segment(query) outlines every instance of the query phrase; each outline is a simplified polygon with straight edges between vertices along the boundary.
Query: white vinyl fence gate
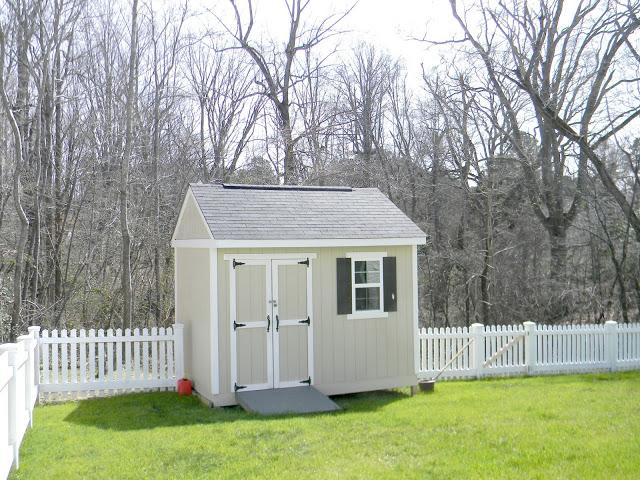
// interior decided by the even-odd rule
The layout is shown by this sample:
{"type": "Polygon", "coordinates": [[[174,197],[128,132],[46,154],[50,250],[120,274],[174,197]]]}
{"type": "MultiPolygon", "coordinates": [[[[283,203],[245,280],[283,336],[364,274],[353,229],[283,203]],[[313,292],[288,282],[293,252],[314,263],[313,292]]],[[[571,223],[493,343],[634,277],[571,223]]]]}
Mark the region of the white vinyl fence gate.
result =
{"type": "Polygon", "coordinates": [[[537,325],[532,322],[511,326],[486,326],[474,323],[471,327],[421,329],[419,333],[419,355],[420,361],[418,377],[422,379],[433,379],[441,373],[441,378],[476,378],[524,374],[533,375],[549,373],[570,373],[627,370],[640,368],[640,324],[620,324],[609,320],[603,325],[561,325],[555,326],[537,325]]]}

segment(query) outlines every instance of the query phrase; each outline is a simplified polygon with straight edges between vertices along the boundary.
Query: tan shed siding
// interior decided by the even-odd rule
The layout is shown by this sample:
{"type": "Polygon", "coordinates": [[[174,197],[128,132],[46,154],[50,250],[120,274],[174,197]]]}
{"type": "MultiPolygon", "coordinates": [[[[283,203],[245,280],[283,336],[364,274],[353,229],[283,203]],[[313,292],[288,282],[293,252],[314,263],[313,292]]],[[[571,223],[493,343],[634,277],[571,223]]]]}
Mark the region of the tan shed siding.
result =
{"type": "Polygon", "coordinates": [[[412,254],[411,246],[383,246],[379,247],[356,247],[322,248],[218,250],[218,284],[220,379],[221,394],[230,392],[230,363],[229,359],[230,339],[229,296],[228,286],[229,276],[229,262],[224,260],[224,254],[317,253],[317,258],[312,260],[313,272],[313,314],[311,318],[314,330],[314,382],[317,386],[355,383],[381,379],[415,377],[413,354],[412,254]],[[388,318],[379,318],[348,320],[346,315],[337,315],[336,280],[336,258],[345,256],[349,252],[368,252],[387,252],[387,256],[395,256],[397,264],[397,312],[389,312],[388,318]]]}
{"type": "Polygon", "coordinates": [[[202,239],[209,239],[210,237],[209,230],[203,219],[201,214],[192,196],[188,194],[185,200],[186,204],[185,204],[183,213],[179,223],[176,228],[175,237],[176,240],[202,239]]]}
{"type": "Polygon", "coordinates": [[[176,319],[185,325],[185,375],[192,380],[197,391],[206,398],[211,397],[211,364],[210,331],[210,285],[209,272],[210,264],[209,249],[175,248],[176,260],[176,319]]]}

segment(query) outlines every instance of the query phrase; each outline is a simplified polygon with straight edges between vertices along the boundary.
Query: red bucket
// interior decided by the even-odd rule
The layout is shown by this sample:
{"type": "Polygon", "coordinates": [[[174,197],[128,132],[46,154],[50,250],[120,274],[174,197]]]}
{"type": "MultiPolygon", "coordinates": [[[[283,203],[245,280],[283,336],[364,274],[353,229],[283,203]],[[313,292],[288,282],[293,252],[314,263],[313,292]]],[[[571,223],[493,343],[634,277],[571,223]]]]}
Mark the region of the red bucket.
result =
{"type": "Polygon", "coordinates": [[[192,382],[189,380],[184,378],[177,381],[177,390],[179,395],[186,395],[188,396],[192,394],[192,382]]]}

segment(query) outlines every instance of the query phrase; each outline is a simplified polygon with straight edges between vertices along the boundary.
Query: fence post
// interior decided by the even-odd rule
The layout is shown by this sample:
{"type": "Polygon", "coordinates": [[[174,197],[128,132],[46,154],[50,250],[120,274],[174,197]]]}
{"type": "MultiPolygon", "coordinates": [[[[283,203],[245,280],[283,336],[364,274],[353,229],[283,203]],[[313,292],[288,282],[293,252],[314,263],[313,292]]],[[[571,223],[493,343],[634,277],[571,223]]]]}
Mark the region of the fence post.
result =
{"type": "Polygon", "coordinates": [[[185,376],[184,365],[184,325],[180,323],[176,323],[173,325],[175,338],[174,344],[175,366],[176,381],[181,379],[185,376]]]}
{"type": "Polygon", "coordinates": [[[24,397],[25,404],[24,406],[29,416],[29,426],[33,425],[32,416],[33,418],[33,401],[35,393],[34,390],[34,345],[35,341],[31,335],[22,335],[17,338],[18,342],[22,345],[27,357],[27,362],[25,366],[25,399],[24,397]]]}
{"type": "Polygon", "coordinates": [[[527,321],[523,323],[525,331],[525,363],[528,375],[532,375],[534,373],[537,362],[537,347],[536,324],[530,321],[527,321]]]}
{"type": "Polygon", "coordinates": [[[41,370],[40,365],[40,334],[41,326],[31,326],[27,328],[30,336],[31,335],[35,341],[34,356],[34,383],[33,388],[36,402],[39,403],[39,394],[40,374],[41,370]]]}
{"type": "Polygon", "coordinates": [[[473,339],[471,346],[471,356],[473,368],[476,373],[476,378],[481,378],[483,371],[483,364],[485,360],[484,330],[484,325],[479,323],[473,323],[470,328],[471,339],[473,339]]]}
{"type": "Polygon", "coordinates": [[[18,345],[15,343],[6,344],[0,345],[0,352],[8,352],[8,363],[11,373],[11,378],[8,387],[8,438],[10,446],[13,452],[13,461],[16,469],[19,465],[19,446],[17,440],[17,427],[18,417],[17,392],[17,370],[16,365],[18,350],[18,345]]]}
{"type": "Polygon", "coordinates": [[[605,322],[604,329],[605,327],[605,338],[604,347],[605,359],[610,371],[614,371],[617,365],[618,353],[617,328],[617,322],[610,320],[605,322]]]}

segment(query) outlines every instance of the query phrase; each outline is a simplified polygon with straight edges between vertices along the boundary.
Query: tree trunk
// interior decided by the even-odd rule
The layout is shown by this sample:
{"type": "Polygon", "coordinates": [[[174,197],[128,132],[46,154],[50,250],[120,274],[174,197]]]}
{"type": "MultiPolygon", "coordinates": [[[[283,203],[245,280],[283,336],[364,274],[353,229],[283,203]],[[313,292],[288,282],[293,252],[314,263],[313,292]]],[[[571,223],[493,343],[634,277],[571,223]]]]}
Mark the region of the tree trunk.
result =
{"type": "Polygon", "coordinates": [[[120,224],[122,240],[122,261],[121,284],[123,299],[123,307],[122,328],[132,328],[132,299],[131,276],[131,237],[128,222],[128,197],[129,167],[132,154],[133,138],[132,128],[133,118],[133,108],[135,91],[134,87],[136,79],[135,74],[136,70],[137,42],[137,14],[138,0],[133,0],[131,20],[131,44],[130,49],[125,118],[125,141],[124,153],[121,158],[119,198],[120,202],[120,224]]]}
{"type": "Polygon", "coordinates": [[[200,129],[199,133],[200,147],[200,157],[202,173],[202,179],[204,183],[210,183],[210,177],[209,170],[207,164],[206,154],[205,139],[205,97],[201,94],[199,105],[200,110],[199,115],[200,113],[200,129]]]}
{"type": "Polygon", "coordinates": [[[284,163],[284,183],[294,185],[298,183],[298,180],[296,170],[296,162],[290,116],[289,112],[288,108],[280,108],[279,111],[281,123],[281,134],[283,139],[285,152],[284,163]]]}
{"type": "Polygon", "coordinates": [[[21,314],[22,300],[22,278],[24,263],[24,255],[28,232],[29,222],[22,205],[21,190],[21,177],[23,162],[23,140],[21,132],[21,125],[24,121],[26,105],[26,85],[28,81],[28,75],[26,59],[26,36],[24,24],[18,34],[20,39],[18,69],[18,98],[16,102],[16,110],[19,115],[20,123],[14,114],[7,95],[4,81],[5,61],[5,38],[4,31],[0,26],[0,97],[12,131],[14,142],[14,153],[15,163],[12,190],[14,206],[20,223],[20,231],[17,243],[13,283],[13,300],[9,332],[10,341],[14,341],[17,336],[21,314]]]}
{"type": "Polygon", "coordinates": [[[568,251],[567,244],[567,233],[565,228],[553,231],[549,231],[550,247],[550,278],[554,284],[554,288],[564,286],[566,279],[566,271],[568,251]]]}
{"type": "Polygon", "coordinates": [[[156,91],[154,104],[153,121],[153,136],[152,159],[153,191],[154,211],[153,209],[154,227],[154,237],[153,241],[154,247],[154,270],[155,292],[155,325],[160,327],[162,311],[162,308],[161,257],[160,208],[160,196],[159,173],[158,161],[160,138],[160,92],[156,91]]]}

